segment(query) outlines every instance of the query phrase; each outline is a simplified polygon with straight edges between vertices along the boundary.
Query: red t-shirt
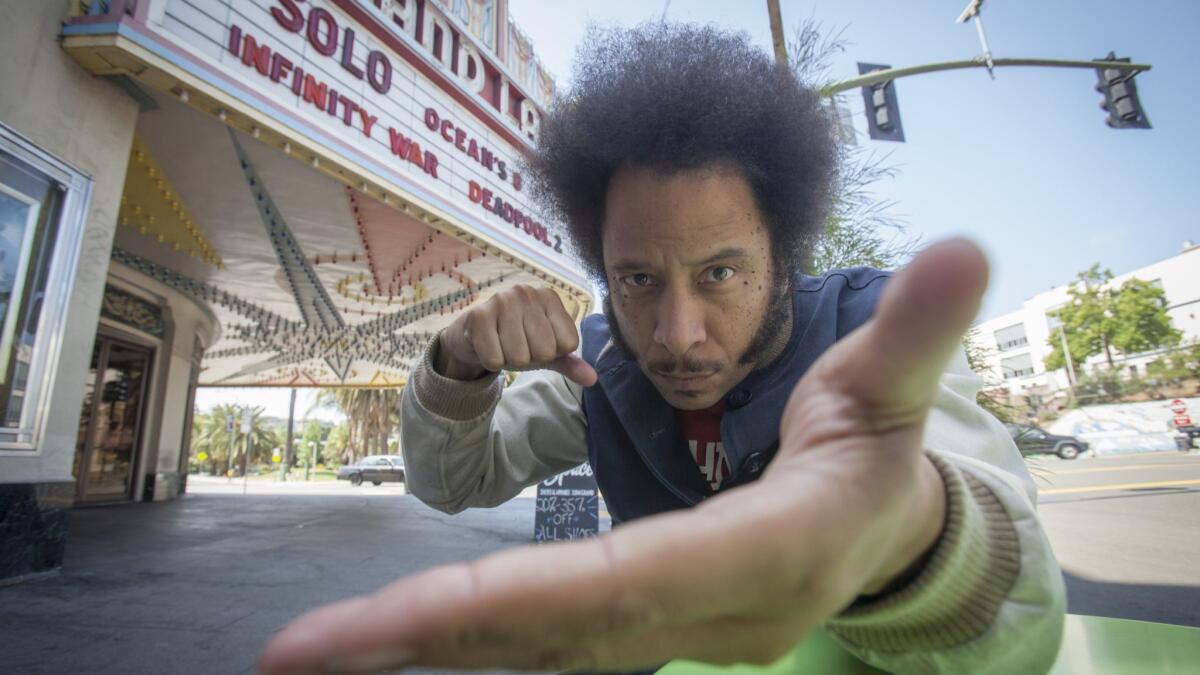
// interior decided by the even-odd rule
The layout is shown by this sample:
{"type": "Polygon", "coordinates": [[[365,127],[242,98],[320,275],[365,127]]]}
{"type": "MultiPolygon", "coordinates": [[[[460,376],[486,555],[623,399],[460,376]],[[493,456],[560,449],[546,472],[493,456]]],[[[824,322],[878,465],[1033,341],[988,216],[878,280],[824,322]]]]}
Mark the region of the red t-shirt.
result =
{"type": "Polygon", "coordinates": [[[724,409],[724,401],[720,400],[717,404],[705,409],[690,411],[674,409],[682,437],[692,457],[713,492],[719,489],[724,479],[730,475],[730,469],[723,444],[721,440],[720,425],[724,409]]]}

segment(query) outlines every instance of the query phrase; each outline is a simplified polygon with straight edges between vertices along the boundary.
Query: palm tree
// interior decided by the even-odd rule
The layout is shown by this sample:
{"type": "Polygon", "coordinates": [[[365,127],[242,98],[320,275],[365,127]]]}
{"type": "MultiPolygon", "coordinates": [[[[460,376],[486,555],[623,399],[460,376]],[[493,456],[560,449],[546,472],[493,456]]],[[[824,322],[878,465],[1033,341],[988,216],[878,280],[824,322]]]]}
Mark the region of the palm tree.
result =
{"type": "Polygon", "coordinates": [[[370,454],[386,454],[388,450],[387,438],[400,427],[399,403],[400,399],[400,389],[369,389],[339,388],[321,390],[308,412],[317,408],[336,409],[347,417],[348,438],[343,459],[347,463],[351,463],[361,457],[370,454]]]}
{"type": "Polygon", "coordinates": [[[271,452],[276,445],[277,438],[274,430],[267,427],[263,415],[265,409],[260,406],[245,408],[231,404],[215,405],[208,413],[195,416],[193,426],[192,456],[205,452],[211,458],[213,474],[225,474],[231,466],[239,462],[246,451],[247,435],[241,433],[243,415],[248,413],[250,418],[250,431],[248,435],[250,453],[248,460],[261,461],[264,456],[269,458],[271,452]],[[227,419],[231,414],[234,419],[234,429],[232,433],[234,449],[230,457],[231,433],[226,430],[227,419]]]}

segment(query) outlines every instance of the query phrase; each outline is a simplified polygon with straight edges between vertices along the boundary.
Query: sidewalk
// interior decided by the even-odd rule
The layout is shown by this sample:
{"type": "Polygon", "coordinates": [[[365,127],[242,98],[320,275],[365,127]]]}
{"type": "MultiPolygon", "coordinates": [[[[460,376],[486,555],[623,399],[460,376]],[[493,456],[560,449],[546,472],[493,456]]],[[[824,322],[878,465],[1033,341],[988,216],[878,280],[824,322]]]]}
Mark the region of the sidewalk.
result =
{"type": "Polygon", "coordinates": [[[65,567],[60,574],[0,588],[0,673],[252,674],[258,653],[269,636],[292,618],[317,605],[373,590],[402,575],[444,563],[470,559],[503,548],[528,543],[532,540],[534,499],[518,498],[499,508],[446,516],[425,506],[412,497],[363,490],[361,495],[243,495],[239,494],[191,494],[172,502],[79,509],[72,511],[65,567]]]}

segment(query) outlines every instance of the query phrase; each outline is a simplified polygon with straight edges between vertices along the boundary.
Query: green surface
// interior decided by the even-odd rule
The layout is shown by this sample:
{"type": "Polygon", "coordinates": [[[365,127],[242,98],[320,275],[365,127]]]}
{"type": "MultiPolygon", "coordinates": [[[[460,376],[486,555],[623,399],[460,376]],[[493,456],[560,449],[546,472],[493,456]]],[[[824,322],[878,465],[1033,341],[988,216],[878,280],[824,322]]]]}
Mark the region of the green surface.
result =
{"type": "MultiPolygon", "coordinates": [[[[1090,673],[1109,675],[1195,675],[1200,672],[1200,628],[1080,615],[1068,615],[1065,622],[1063,643],[1057,660],[1051,672],[1055,675],[1090,673]]],[[[779,675],[785,673],[815,673],[835,675],[856,675],[882,672],[857,660],[823,632],[816,631],[784,658],[768,666],[761,667],[742,665],[723,667],[676,660],[659,671],[660,675],[779,675]]]]}

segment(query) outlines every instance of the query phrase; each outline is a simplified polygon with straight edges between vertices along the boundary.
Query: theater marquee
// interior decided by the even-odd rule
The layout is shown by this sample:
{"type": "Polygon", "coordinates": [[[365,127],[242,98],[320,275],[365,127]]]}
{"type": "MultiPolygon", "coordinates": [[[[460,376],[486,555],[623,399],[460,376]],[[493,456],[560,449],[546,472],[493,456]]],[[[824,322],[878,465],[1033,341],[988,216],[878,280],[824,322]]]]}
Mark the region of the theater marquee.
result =
{"type": "MultiPolygon", "coordinates": [[[[220,115],[239,113],[264,121],[253,132],[279,136],[286,150],[303,158],[311,147],[314,167],[326,158],[355,170],[352,185],[394,192],[430,214],[430,222],[479,244],[490,244],[581,292],[588,285],[566,253],[560,229],[544,219],[531,202],[520,160],[534,145],[544,105],[552,94],[552,84],[529,50],[528,42],[511,23],[496,27],[490,0],[442,3],[436,0],[168,0],[152,3],[145,21],[122,24],[116,45],[139,61],[147,53],[170,62],[163,75],[186,74],[176,83],[159,84],[200,108],[199,99],[230,103],[216,111],[220,115]]],[[[65,46],[87,65],[99,57],[117,61],[111,49],[79,54],[87,39],[71,36],[65,46]]]]}

